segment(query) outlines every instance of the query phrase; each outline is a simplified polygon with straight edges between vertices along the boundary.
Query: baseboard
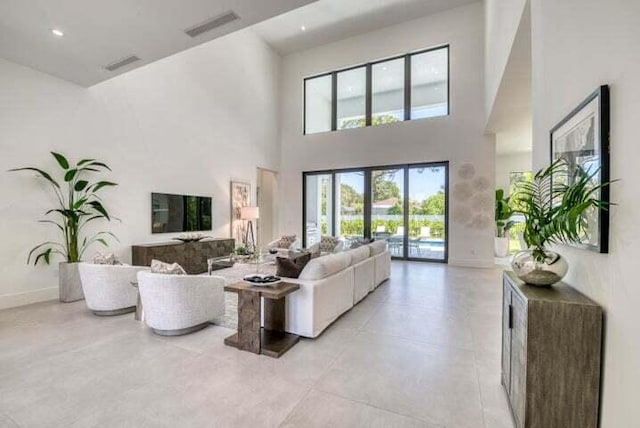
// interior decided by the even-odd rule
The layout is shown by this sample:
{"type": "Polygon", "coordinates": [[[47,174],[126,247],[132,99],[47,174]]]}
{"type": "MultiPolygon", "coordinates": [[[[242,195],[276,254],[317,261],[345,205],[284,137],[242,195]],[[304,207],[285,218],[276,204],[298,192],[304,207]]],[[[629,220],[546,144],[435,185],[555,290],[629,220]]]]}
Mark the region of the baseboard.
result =
{"type": "Polygon", "coordinates": [[[464,267],[477,268],[495,268],[495,261],[492,259],[485,260],[483,259],[454,259],[450,258],[448,262],[450,266],[464,267]]]}
{"type": "Polygon", "coordinates": [[[59,291],[58,287],[48,287],[40,289],[24,292],[4,295],[0,295],[0,309],[3,309],[21,306],[44,301],[53,300],[57,300],[59,297],[59,291]]]}

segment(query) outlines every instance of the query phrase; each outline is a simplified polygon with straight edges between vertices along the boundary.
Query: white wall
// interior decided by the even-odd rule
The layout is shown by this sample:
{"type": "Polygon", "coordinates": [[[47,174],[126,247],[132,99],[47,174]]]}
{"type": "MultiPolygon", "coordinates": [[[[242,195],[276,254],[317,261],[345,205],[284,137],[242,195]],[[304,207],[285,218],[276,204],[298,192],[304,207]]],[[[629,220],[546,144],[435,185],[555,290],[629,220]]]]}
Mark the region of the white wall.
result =
{"type": "MultiPolygon", "coordinates": [[[[73,158],[93,157],[106,161],[114,171],[108,176],[121,185],[105,192],[106,204],[123,223],[108,226],[121,240],[112,247],[125,261],[130,259],[130,244],[169,240],[173,235],[150,235],[150,191],[209,195],[213,196],[214,237],[229,237],[229,181],[234,178],[255,183],[257,166],[277,169],[279,164],[278,95],[280,57],[249,29],[222,38],[152,64],[87,89],[0,59],[0,172],[18,166],[37,165],[51,171],[57,167],[48,152],[55,149],[73,158]]],[[[54,202],[45,187],[38,183],[32,174],[0,174],[0,307],[57,297],[56,268],[25,266],[28,250],[39,242],[56,237],[54,229],[35,223],[54,202]]]]}
{"type": "Polygon", "coordinates": [[[640,288],[638,284],[638,261],[640,257],[640,185],[638,118],[640,114],[640,25],[640,3],[636,0],[532,0],[533,106],[534,167],[539,168],[549,163],[548,132],[555,124],[601,84],[609,84],[611,93],[611,175],[622,180],[612,186],[612,200],[618,203],[611,211],[610,255],[602,255],[561,246],[556,249],[569,258],[570,270],[566,280],[605,307],[606,329],[602,410],[602,428],[640,427],[640,407],[638,403],[638,387],[640,383],[640,323],[637,316],[640,303],[640,288]]]}
{"type": "Polygon", "coordinates": [[[486,113],[488,119],[494,104],[512,48],[524,9],[528,0],[485,0],[485,66],[485,103],[486,113]]]}
{"type": "MultiPolygon", "coordinates": [[[[509,194],[510,182],[510,173],[517,172],[532,171],[532,152],[522,152],[518,153],[498,154],[496,158],[496,175],[495,179],[496,183],[496,189],[500,188],[504,189],[506,194],[509,194]]],[[[501,135],[498,134],[495,138],[499,141],[501,135]]]]}
{"type": "MultiPolygon", "coordinates": [[[[493,191],[495,153],[493,139],[483,136],[485,115],[484,108],[484,80],[483,7],[480,2],[354,37],[338,42],[287,56],[282,61],[282,119],[281,215],[280,232],[302,233],[302,171],[323,169],[431,161],[451,161],[451,186],[458,182],[457,169],[463,163],[472,161],[479,175],[485,176],[491,183],[489,193],[493,191]],[[450,44],[451,80],[451,116],[374,127],[303,136],[302,129],[303,77],[441,44],[450,44]]],[[[492,263],[492,220],[491,225],[481,231],[451,222],[450,235],[450,263],[478,266],[486,266],[492,263]]],[[[452,203],[452,212],[456,210],[456,204],[452,203]]]]}

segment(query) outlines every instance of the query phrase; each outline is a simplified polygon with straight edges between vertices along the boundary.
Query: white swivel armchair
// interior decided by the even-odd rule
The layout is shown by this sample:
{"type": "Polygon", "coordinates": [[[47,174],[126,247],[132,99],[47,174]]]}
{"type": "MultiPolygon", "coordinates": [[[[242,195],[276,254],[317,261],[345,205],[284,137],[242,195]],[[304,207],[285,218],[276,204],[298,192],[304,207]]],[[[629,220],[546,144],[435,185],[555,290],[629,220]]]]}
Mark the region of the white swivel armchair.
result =
{"type": "Polygon", "coordinates": [[[191,333],[206,327],[213,319],[224,315],[225,308],[224,301],[224,287],[226,283],[225,279],[217,276],[197,275],[175,275],[141,272],[137,275],[140,294],[145,316],[145,323],[157,334],[165,336],[173,336],[191,333]]]}
{"type": "Polygon", "coordinates": [[[131,283],[136,281],[137,273],[149,269],[145,267],[133,266],[80,263],[78,267],[86,303],[88,307],[95,315],[102,316],[119,315],[135,311],[138,293],[131,283]]]}

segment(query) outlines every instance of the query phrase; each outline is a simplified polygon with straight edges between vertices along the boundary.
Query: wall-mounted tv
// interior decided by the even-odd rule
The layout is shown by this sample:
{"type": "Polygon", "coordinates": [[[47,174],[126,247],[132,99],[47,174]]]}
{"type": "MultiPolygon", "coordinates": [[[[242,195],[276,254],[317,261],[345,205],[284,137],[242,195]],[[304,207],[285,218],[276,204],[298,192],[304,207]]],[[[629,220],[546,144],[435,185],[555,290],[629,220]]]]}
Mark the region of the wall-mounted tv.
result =
{"type": "Polygon", "coordinates": [[[152,233],[186,232],[193,231],[205,231],[212,230],[212,198],[199,196],[152,193],[152,233]]]}

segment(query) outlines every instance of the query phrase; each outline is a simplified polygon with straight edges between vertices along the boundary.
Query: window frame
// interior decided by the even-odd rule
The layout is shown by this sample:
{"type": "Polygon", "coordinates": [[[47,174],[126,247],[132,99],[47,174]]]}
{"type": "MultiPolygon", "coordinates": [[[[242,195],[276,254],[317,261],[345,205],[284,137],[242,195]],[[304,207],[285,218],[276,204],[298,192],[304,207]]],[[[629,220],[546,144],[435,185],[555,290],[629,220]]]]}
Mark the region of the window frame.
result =
{"type": "MultiPolygon", "coordinates": [[[[365,68],[365,126],[362,127],[367,127],[367,104],[370,97],[368,89],[370,81],[370,75],[369,71],[368,64],[362,64],[353,66],[343,69],[337,70],[333,72],[334,77],[332,81],[332,93],[335,97],[335,103],[332,103],[332,129],[324,132],[331,132],[337,130],[346,130],[344,129],[337,129],[338,121],[337,113],[338,113],[337,109],[338,99],[337,100],[338,93],[337,89],[338,83],[338,74],[349,71],[361,68],[365,68]],[[333,126],[334,120],[335,122],[335,126],[333,126]]],[[[305,98],[305,104],[306,102],[306,96],[305,98]]],[[[306,113],[306,107],[305,109],[305,115],[306,113]]],[[[358,129],[357,127],[352,129],[358,129]]]]}
{"type": "Polygon", "coordinates": [[[411,119],[411,94],[412,90],[411,79],[411,60],[413,56],[443,49],[447,51],[447,110],[445,115],[435,117],[446,117],[451,115],[451,76],[450,67],[451,63],[450,56],[451,51],[450,44],[444,44],[403,54],[351,66],[310,76],[303,78],[303,102],[302,109],[303,113],[302,130],[302,135],[307,135],[322,134],[327,132],[344,131],[349,129],[337,129],[337,75],[342,72],[364,67],[366,76],[365,87],[365,126],[357,129],[372,127],[372,67],[373,65],[404,58],[404,121],[431,119],[434,117],[411,119]],[[331,120],[331,130],[316,132],[308,134],[306,131],[307,114],[306,109],[307,98],[306,87],[307,80],[328,76],[332,76],[331,87],[332,85],[331,120]]]}
{"type": "MultiPolygon", "coordinates": [[[[407,235],[404,239],[404,254],[400,257],[394,255],[391,259],[398,260],[443,263],[447,264],[449,260],[450,236],[450,163],[447,159],[443,161],[432,161],[386,165],[366,166],[306,171],[302,171],[302,245],[306,249],[307,241],[306,223],[307,219],[307,176],[330,175],[332,186],[332,217],[331,229],[335,234],[336,218],[336,175],[340,173],[359,172],[364,172],[364,205],[363,209],[364,223],[364,238],[372,238],[371,216],[372,210],[372,193],[371,180],[372,172],[378,170],[399,169],[403,171],[405,193],[410,189],[409,174],[409,169],[424,167],[445,167],[445,211],[444,232],[446,236],[443,259],[418,258],[409,256],[407,235]]],[[[410,217],[409,208],[409,198],[405,197],[403,203],[403,216],[404,224],[408,226],[410,217]]]]}
{"type": "Polygon", "coordinates": [[[303,79],[303,135],[308,135],[319,134],[327,132],[331,132],[334,128],[334,113],[336,109],[336,105],[334,104],[335,98],[336,84],[335,86],[336,81],[335,72],[328,72],[308,77],[303,79]],[[332,100],[331,101],[331,116],[331,129],[328,131],[321,131],[307,134],[306,129],[306,113],[307,107],[306,103],[307,99],[307,81],[312,80],[316,78],[326,77],[327,76],[332,76],[331,89],[332,100]]]}

